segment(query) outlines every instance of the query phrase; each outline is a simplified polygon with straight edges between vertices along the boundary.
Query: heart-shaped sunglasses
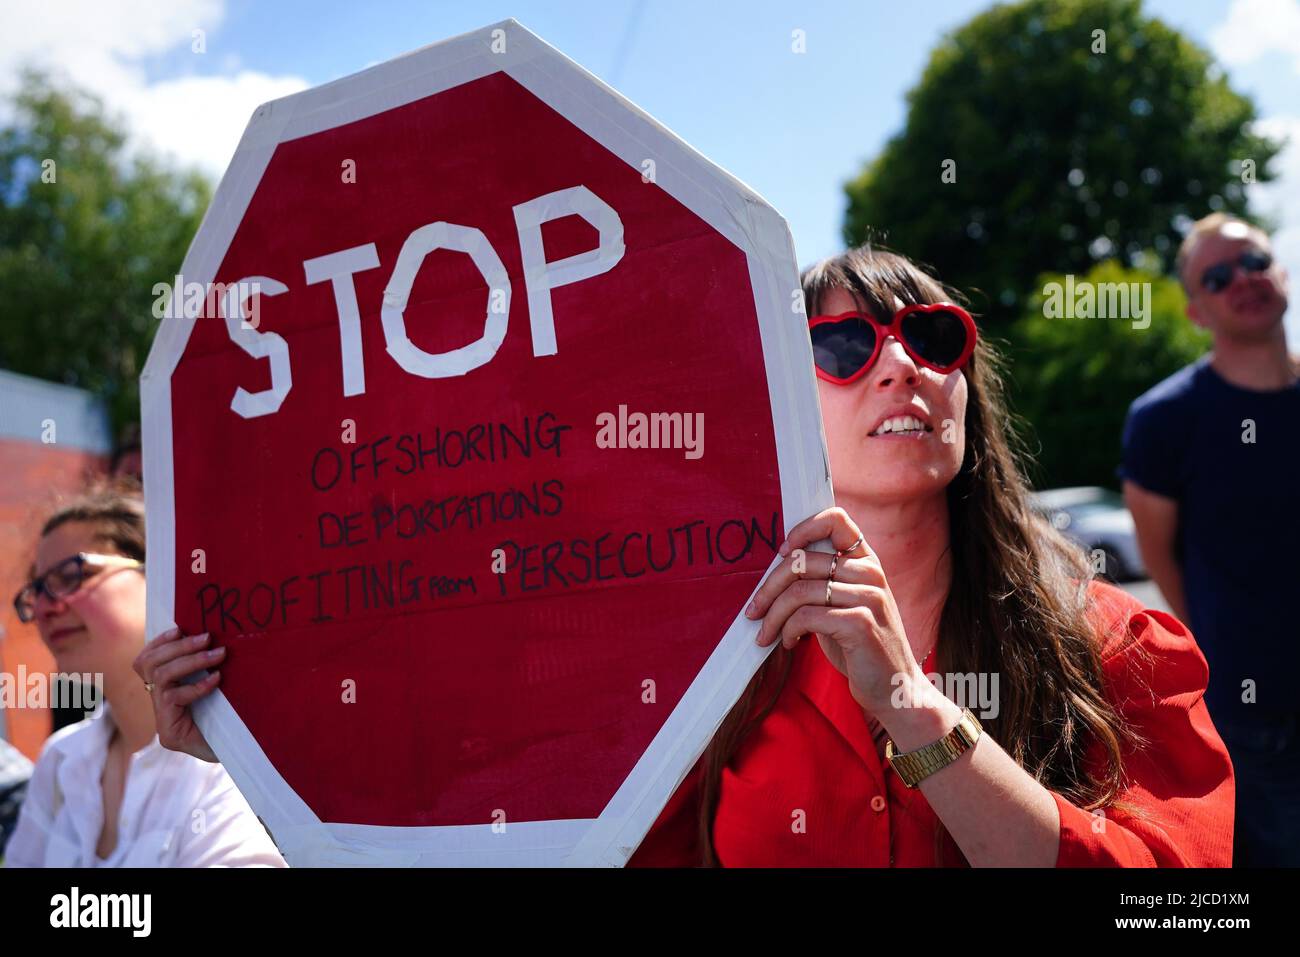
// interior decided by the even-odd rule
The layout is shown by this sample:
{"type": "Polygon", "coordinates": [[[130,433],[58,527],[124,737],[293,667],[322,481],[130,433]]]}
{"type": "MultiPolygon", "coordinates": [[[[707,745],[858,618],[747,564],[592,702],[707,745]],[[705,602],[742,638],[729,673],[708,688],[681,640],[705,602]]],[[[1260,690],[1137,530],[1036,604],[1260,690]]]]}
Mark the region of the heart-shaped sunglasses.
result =
{"type": "Polygon", "coordinates": [[[886,324],[869,314],[856,311],[809,318],[809,329],[818,377],[834,383],[847,385],[858,379],[874,364],[887,337],[893,335],[915,362],[945,375],[962,367],[973,353],[977,338],[976,324],[967,311],[954,303],[907,305],[894,314],[886,324]]]}

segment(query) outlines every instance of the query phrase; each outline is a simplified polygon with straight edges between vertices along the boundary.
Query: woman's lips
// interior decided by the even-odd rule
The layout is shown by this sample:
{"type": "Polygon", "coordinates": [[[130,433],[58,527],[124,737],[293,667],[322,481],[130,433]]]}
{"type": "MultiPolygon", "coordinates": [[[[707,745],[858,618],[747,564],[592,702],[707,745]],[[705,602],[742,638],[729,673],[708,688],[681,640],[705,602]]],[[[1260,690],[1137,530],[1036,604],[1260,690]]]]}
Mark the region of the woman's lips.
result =
{"type": "Polygon", "coordinates": [[[58,629],[50,633],[47,640],[52,644],[62,640],[74,634],[84,631],[84,626],[77,626],[73,627],[66,627],[58,629]]]}
{"type": "Polygon", "coordinates": [[[872,434],[868,433],[867,437],[873,439],[890,439],[900,441],[910,441],[923,440],[929,438],[933,433],[929,431],[919,430],[914,431],[892,432],[877,434],[872,434]]]}

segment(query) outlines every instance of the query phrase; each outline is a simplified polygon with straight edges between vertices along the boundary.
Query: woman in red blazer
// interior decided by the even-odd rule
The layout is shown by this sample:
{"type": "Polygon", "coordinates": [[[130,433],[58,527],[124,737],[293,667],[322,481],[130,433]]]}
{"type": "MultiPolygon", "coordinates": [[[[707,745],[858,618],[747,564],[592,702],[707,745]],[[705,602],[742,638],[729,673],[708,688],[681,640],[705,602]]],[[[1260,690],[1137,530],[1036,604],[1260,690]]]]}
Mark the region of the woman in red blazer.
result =
{"type": "Polygon", "coordinates": [[[1096,580],[1086,557],[1032,511],[1011,445],[996,358],[950,291],[901,256],[864,247],[814,266],[803,277],[837,506],[794,527],[781,549],[785,558],[761,588],[748,614],[762,620],[759,644],[779,642],[630,862],[635,865],[820,866],[1227,866],[1231,863],[1234,785],[1230,760],[1202,700],[1209,668],[1183,624],[1096,580]],[[836,554],[805,549],[828,538],[836,554]]]}

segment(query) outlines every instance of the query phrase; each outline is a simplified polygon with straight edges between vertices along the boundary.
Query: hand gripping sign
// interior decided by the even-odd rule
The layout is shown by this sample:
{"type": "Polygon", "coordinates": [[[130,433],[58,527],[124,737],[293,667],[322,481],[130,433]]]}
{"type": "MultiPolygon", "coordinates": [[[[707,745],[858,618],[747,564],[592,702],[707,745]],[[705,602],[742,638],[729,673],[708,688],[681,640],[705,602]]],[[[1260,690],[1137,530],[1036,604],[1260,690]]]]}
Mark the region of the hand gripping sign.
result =
{"type": "Polygon", "coordinates": [[[624,864],[764,657],[742,612],[790,525],[832,502],[793,247],[784,221],[759,197],[514,21],[504,21],[257,109],[183,265],[183,280],[210,291],[216,314],[164,319],[142,378],[150,573],[149,630],[207,631],[229,648],[221,686],[195,710],[201,729],[292,864],[624,864]]]}

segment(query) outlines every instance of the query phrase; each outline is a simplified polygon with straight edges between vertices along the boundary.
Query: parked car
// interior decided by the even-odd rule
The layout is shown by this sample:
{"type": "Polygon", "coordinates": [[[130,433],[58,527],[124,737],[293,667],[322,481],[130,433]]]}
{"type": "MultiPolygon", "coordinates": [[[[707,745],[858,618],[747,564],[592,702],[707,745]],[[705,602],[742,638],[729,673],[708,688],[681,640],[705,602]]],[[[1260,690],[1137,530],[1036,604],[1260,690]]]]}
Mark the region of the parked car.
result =
{"type": "Polygon", "coordinates": [[[1090,552],[1100,550],[1103,564],[1098,572],[1117,583],[1147,578],[1147,573],[1138,548],[1134,523],[1120,494],[1101,487],[1070,487],[1036,492],[1031,495],[1032,506],[1058,529],[1090,552]]]}
{"type": "Polygon", "coordinates": [[[0,862],[3,861],[5,844],[16,826],[19,810],[26,791],[27,783],[33,771],[33,765],[24,755],[2,738],[0,738],[0,862]]]}

